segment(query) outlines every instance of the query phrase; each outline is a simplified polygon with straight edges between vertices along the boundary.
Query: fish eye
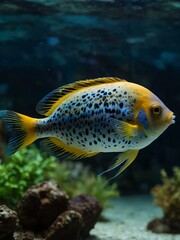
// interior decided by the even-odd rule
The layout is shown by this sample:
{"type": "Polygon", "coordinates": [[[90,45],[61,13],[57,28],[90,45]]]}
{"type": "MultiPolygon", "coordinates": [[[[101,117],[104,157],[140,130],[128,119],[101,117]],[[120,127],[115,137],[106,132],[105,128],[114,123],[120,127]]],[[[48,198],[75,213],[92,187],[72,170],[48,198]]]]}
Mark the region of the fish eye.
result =
{"type": "Polygon", "coordinates": [[[151,112],[155,115],[160,115],[162,111],[162,110],[161,106],[157,105],[153,105],[151,108],[151,112]]]}

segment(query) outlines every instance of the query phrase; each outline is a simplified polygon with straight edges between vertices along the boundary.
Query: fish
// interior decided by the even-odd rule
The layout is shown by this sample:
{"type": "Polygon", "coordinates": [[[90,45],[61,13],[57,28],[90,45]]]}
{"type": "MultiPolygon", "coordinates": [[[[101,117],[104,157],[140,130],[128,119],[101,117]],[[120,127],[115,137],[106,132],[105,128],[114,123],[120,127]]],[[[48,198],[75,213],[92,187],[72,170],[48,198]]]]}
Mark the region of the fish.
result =
{"type": "Polygon", "coordinates": [[[42,99],[36,106],[36,111],[45,117],[39,118],[34,118],[9,110],[1,110],[0,115],[6,134],[8,137],[6,151],[6,155],[10,155],[34,142],[35,140],[43,138],[42,143],[43,147],[52,154],[59,156],[66,154],[73,159],[91,157],[103,152],[118,152],[118,155],[114,163],[103,174],[118,167],[116,176],[126,169],[136,158],[140,149],[144,148],[150,144],[162,134],[171,124],[175,123],[175,116],[156,95],[146,88],[138,84],[126,81],[126,80],[114,77],[103,77],[94,79],[82,80],[57,88],[42,99]]]}

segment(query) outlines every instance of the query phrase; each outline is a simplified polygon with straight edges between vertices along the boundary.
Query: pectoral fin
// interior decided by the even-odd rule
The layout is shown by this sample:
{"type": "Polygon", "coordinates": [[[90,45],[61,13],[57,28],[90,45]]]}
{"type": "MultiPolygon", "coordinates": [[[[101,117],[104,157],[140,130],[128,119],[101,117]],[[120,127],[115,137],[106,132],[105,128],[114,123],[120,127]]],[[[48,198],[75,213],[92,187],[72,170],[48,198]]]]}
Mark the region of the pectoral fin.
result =
{"type": "Polygon", "coordinates": [[[126,138],[130,138],[138,135],[139,128],[138,125],[134,124],[132,124],[122,121],[118,120],[114,118],[110,118],[110,123],[116,127],[120,134],[125,136],[126,138]]]}

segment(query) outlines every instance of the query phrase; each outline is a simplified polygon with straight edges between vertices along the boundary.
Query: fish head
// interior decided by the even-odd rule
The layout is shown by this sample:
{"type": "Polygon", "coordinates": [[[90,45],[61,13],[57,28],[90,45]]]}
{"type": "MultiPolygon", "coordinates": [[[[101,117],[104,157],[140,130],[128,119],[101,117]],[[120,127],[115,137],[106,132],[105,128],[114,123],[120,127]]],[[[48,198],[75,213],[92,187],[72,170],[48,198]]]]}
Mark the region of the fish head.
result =
{"type": "Polygon", "coordinates": [[[152,94],[149,95],[151,96],[144,96],[138,111],[137,118],[138,121],[144,129],[149,135],[153,135],[157,137],[165,131],[170,125],[175,123],[175,116],[173,112],[167,107],[165,105],[156,95],[152,94]]]}

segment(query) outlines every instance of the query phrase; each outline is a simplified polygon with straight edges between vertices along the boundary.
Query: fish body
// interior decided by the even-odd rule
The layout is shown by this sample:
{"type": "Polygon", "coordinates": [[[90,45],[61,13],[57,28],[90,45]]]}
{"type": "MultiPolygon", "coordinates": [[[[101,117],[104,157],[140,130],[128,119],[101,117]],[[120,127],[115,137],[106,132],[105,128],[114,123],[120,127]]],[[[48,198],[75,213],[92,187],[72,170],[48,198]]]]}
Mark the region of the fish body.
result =
{"type": "Polygon", "coordinates": [[[130,149],[135,149],[144,147],[149,141],[143,129],[137,135],[135,134],[132,139],[126,136],[123,128],[121,128],[121,123],[137,124],[134,114],[134,110],[136,106],[136,102],[138,98],[138,92],[132,90],[137,86],[133,84],[125,82],[117,82],[113,83],[98,85],[94,87],[85,88],[71,95],[64,100],[61,105],[58,106],[49,117],[37,122],[37,132],[38,138],[52,136],[62,140],[66,144],[71,146],[71,145],[89,152],[99,151],[100,152],[119,152],[130,149]]]}
{"type": "Polygon", "coordinates": [[[79,81],[57,89],[41,100],[37,106],[37,111],[47,117],[40,119],[35,119],[17,113],[6,111],[0,111],[0,117],[5,121],[5,127],[9,133],[10,137],[7,147],[7,153],[10,154],[27,145],[39,138],[44,138],[43,143],[44,147],[59,155],[67,151],[73,157],[89,157],[95,155],[100,152],[122,152],[115,163],[111,168],[119,166],[125,160],[125,164],[119,172],[121,172],[134,160],[137,155],[139,150],[147,146],[159,136],[170,124],[174,123],[174,115],[163,103],[157,96],[147,89],[139,85],[116,78],[99,78],[99,79],[79,81]],[[20,135],[17,134],[18,127],[12,127],[19,123],[20,135]],[[16,133],[14,139],[12,133],[16,133]]]}

